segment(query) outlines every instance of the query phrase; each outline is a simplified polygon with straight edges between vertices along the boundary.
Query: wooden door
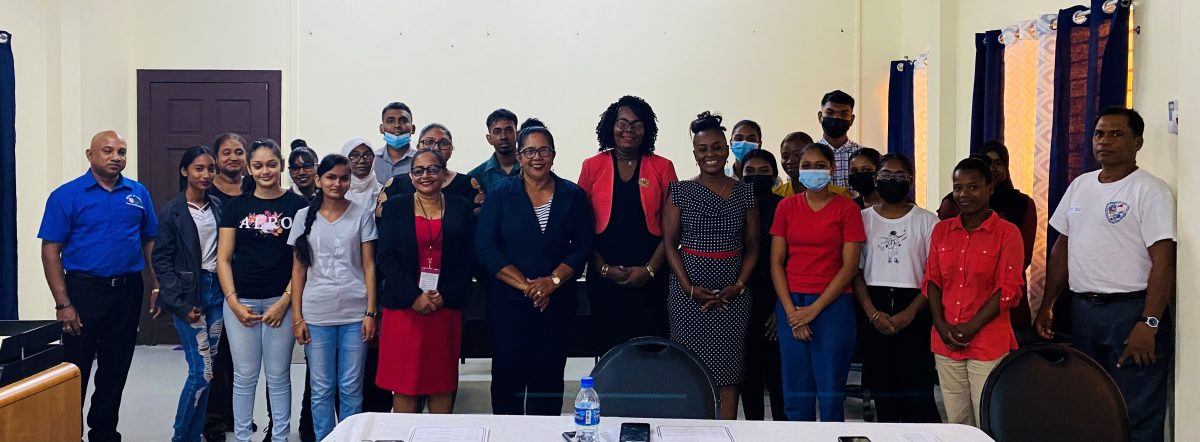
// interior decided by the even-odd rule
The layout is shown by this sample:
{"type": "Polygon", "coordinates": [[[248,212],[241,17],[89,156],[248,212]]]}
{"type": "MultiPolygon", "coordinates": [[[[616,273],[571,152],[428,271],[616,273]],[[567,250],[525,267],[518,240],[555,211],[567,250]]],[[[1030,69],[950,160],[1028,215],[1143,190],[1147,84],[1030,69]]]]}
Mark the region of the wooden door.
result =
{"type": "MultiPolygon", "coordinates": [[[[138,178],[150,192],[155,208],[159,210],[180,192],[178,165],[184,151],[195,145],[209,145],[218,133],[236,132],[248,140],[268,137],[280,142],[281,100],[281,71],[138,70],[138,137],[135,147],[138,157],[138,178]]],[[[179,343],[169,314],[165,313],[155,321],[148,314],[150,284],[147,280],[137,344],[179,343]]]]}

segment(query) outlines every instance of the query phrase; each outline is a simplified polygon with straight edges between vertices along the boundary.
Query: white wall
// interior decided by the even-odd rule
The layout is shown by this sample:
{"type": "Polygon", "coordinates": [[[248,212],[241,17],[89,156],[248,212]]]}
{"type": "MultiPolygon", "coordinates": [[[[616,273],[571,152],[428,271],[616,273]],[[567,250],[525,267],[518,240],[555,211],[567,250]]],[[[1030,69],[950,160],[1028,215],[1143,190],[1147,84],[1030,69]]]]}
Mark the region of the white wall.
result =
{"type": "Polygon", "coordinates": [[[427,2],[378,0],[347,3],[310,0],[206,1],[113,0],[101,3],[76,0],[0,0],[0,27],[14,33],[18,110],[18,208],[20,317],[52,318],[52,304],[41,273],[36,235],[46,197],[54,187],[81,174],[87,168],[82,152],[93,133],[112,128],[124,133],[133,150],[126,174],[136,178],[136,69],[275,69],[283,71],[283,139],[303,137],[321,153],[335,152],[346,139],[363,136],[377,141],[380,108],[389,101],[401,100],[413,107],[417,125],[436,121],[448,125],[457,137],[453,168],[466,171],[489,156],[484,119],[494,108],[507,107],[523,118],[537,115],[555,132],[560,151],[556,170],[566,178],[576,179],[581,161],[596,151],[594,128],[601,110],[625,93],[640,95],[653,105],[660,119],[659,152],[675,161],[682,177],[695,174],[686,124],[703,109],[723,113],[730,127],[738,119],[755,119],[764,127],[765,145],[775,151],[783,134],[798,130],[820,133],[815,116],[822,94],[840,88],[860,98],[858,136],[865,140],[880,140],[879,97],[860,97],[859,1],[771,1],[736,5],[716,0],[643,2],[632,0],[612,1],[427,2]]]}

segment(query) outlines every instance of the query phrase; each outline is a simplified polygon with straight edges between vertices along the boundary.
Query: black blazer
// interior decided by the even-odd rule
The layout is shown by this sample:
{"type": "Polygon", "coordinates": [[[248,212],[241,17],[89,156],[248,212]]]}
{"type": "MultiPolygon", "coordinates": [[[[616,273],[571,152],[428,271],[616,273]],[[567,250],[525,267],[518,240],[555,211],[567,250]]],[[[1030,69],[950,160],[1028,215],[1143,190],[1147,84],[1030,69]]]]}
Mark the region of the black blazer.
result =
{"type": "MultiPolygon", "coordinates": [[[[379,226],[377,261],[383,280],[380,303],[384,307],[390,309],[409,309],[422,292],[418,285],[421,264],[418,257],[414,205],[414,195],[396,195],[383,203],[382,216],[379,226]]],[[[446,308],[460,309],[464,307],[472,289],[471,282],[475,262],[473,241],[474,229],[473,203],[459,196],[445,195],[445,209],[442,220],[442,259],[437,289],[441,293],[446,308]]]]}
{"type": "MultiPolygon", "coordinates": [[[[158,215],[159,229],[152,253],[152,264],[160,289],[158,304],[171,313],[181,318],[185,317],[192,308],[201,304],[198,286],[202,274],[201,247],[197,228],[189,210],[185,195],[182,193],[165,204],[158,215]]],[[[207,195],[209,202],[209,211],[215,218],[218,228],[221,220],[221,204],[217,197],[207,195]]]]}
{"type": "MultiPolygon", "coordinates": [[[[555,188],[549,218],[545,232],[541,231],[532,205],[520,175],[501,180],[485,199],[480,216],[476,234],[477,253],[485,269],[492,277],[492,295],[507,292],[509,296],[524,297],[518,291],[498,281],[494,275],[508,265],[515,265],[527,278],[548,277],[559,264],[568,264],[579,276],[591,255],[594,238],[594,222],[590,204],[581,188],[567,180],[554,176],[555,188]]],[[[574,283],[573,279],[563,283],[564,288],[574,283]]]]}

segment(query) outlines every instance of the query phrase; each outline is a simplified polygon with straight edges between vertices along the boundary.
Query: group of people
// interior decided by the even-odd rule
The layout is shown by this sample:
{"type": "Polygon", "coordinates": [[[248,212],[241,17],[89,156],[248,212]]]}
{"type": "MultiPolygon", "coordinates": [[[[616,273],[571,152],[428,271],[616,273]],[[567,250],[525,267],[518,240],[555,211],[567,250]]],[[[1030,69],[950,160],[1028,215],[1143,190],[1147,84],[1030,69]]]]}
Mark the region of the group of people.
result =
{"type": "Polygon", "coordinates": [[[499,108],[485,119],[493,156],[467,174],[447,165],[456,148],[450,129],[434,122],[417,130],[410,107],[396,101],[383,109],[379,128],[385,147],[357,137],[323,158],[297,139],[286,159],[277,143],[222,133],[211,145],[188,148],[178,165],[181,192],[156,214],[145,187],[123,176],[127,146],[117,132],[101,132],[87,150],[91,170],[51,193],[42,223],[43,263],[64,332],[67,359],[87,371],[98,360],[89,434],[94,441],[116,439],[117,410],[132,354],[145,270],[154,284],[152,308],[171,313],[190,369],[174,424],[175,440],[221,439],[229,423],[238,441],[250,440],[256,383],[264,372],[274,441],[285,440],[290,430],[292,348],[303,344],[308,365],[301,433],[323,439],[340,420],[361,411],[452,412],[457,384],[464,309],[474,279],[486,287],[488,334],[493,349],[491,399],[493,413],[559,415],[563,402],[563,373],[580,284],[586,287],[596,334],[586,337],[603,350],[639,336],[666,336],[693,351],[715,377],[722,419],[736,419],[740,400],[747,419],[764,419],[764,388],[775,420],[843,421],[846,379],[857,347],[880,422],[941,422],[933,391],[940,387],[948,422],[976,424],[984,380],[1001,359],[1020,344],[1054,338],[1054,302],[1065,290],[1071,295],[1071,342],[1107,367],[1126,397],[1135,440],[1162,440],[1172,334],[1167,309],[1174,292],[1174,198],[1165,183],[1135,166],[1145,124],[1133,109],[1105,109],[1095,123],[1094,156],[1103,169],[1076,177],[1049,223],[1060,235],[1050,256],[1045,300],[1034,316],[1024,294],[1037,218],[1032,199],[1012,187],[1006,146],[991,142],[953,167],[953,190],[935,213],[912,204],[915,169],[911,158],[860,147],[846,136],[854,120],[854,98],[835,90],[820,100],[820,138],[796,131],[785,136],[776,155],[762,146],[763,132],[755,121],[741,120],[727,130],[721,116],[704,111],[690,125],[695,168],[680,181],[674,163],[655,153],[659,117],[640,97],[624,96],[603,111],[595,130],[600,152],[586,160],[575,183],[552,172],[557,153],[553,134],[544,123],[499,108]]]}

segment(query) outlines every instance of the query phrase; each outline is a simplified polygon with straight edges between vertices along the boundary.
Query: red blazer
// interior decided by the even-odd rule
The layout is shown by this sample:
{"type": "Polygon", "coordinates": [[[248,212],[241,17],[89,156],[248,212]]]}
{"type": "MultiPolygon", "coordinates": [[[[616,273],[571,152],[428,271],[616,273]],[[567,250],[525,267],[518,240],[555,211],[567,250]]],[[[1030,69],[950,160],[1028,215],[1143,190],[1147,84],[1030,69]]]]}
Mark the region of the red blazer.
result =
{"type": "MultiPolygon", "coordinates": [[[[638,179],[643,210],[645,214],[648,231],[653,235],[662,236],[661,225],[662,207],[667,195],[668,184],[678,180],[673,164],[670,160],[652,153],[642,157],[638,179]]],[[[611,149],[584,160],[578,184],[586,194],[593,209],[595,220],[595,233],[599,234],[605,230],[610,219],[612,204],[612,195],[615,173],[611,149]]]]}

